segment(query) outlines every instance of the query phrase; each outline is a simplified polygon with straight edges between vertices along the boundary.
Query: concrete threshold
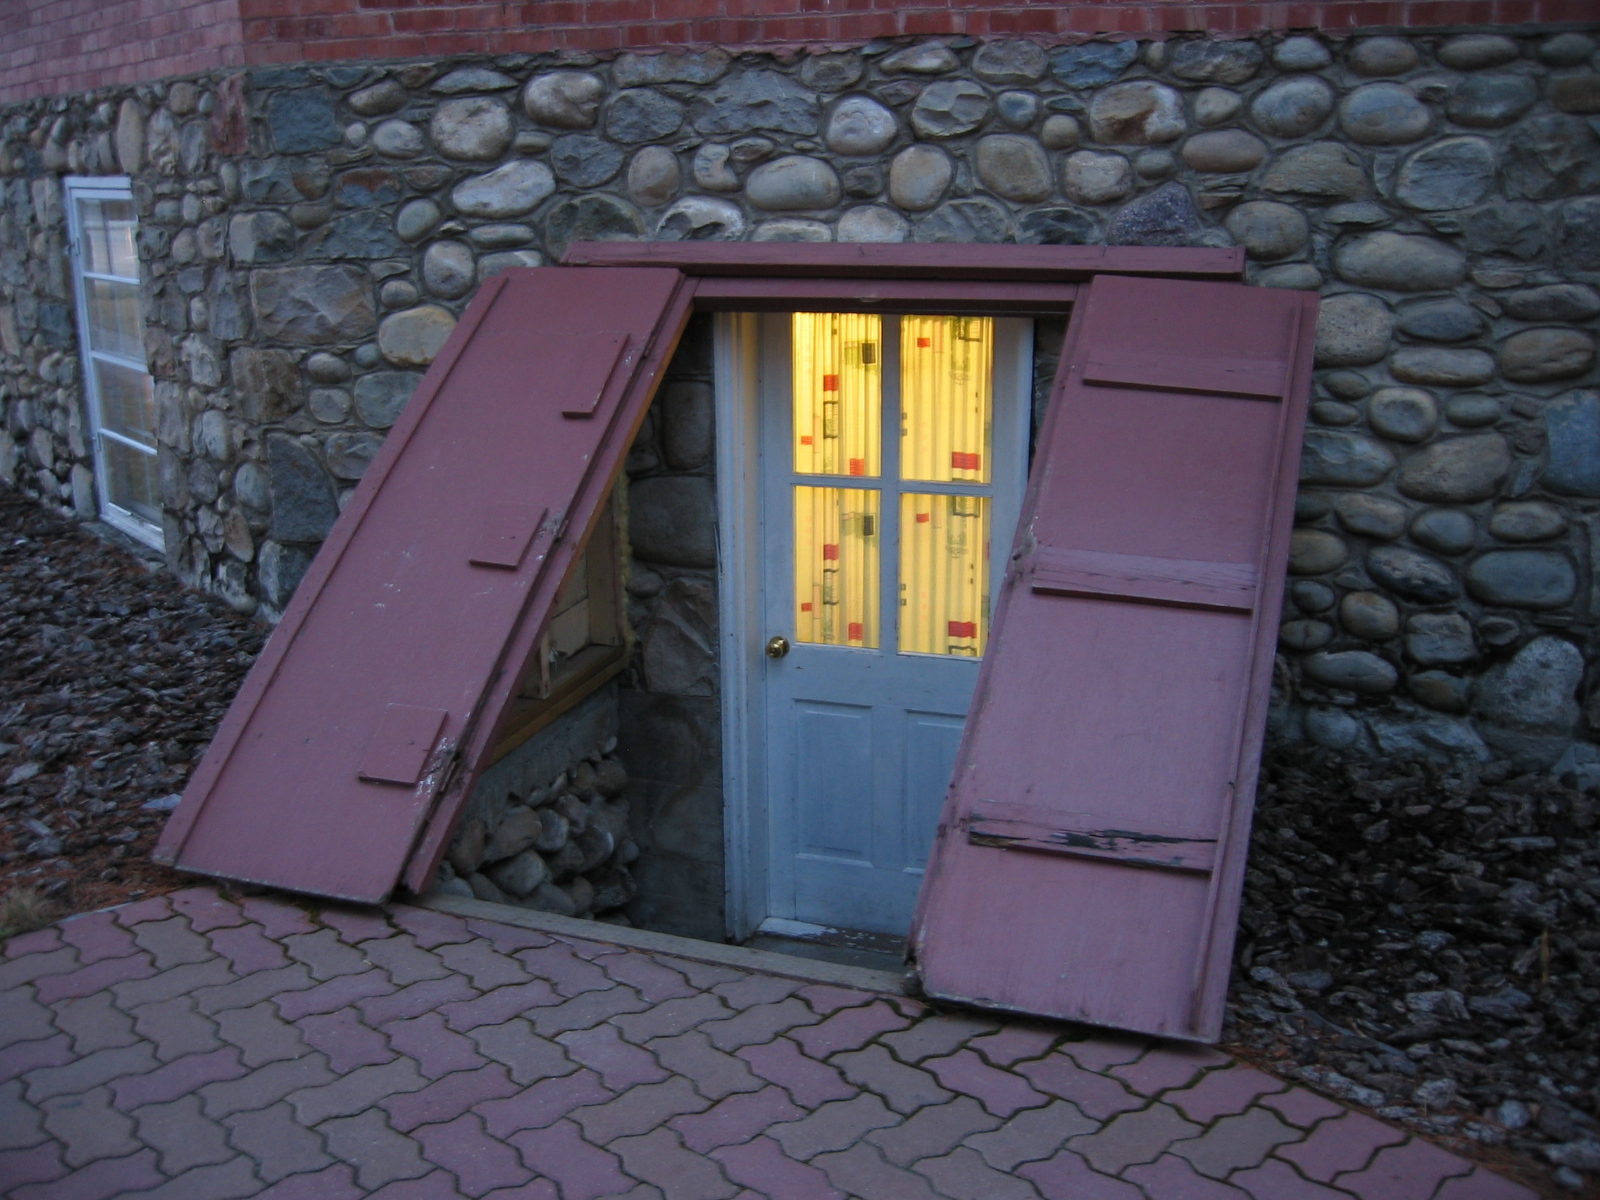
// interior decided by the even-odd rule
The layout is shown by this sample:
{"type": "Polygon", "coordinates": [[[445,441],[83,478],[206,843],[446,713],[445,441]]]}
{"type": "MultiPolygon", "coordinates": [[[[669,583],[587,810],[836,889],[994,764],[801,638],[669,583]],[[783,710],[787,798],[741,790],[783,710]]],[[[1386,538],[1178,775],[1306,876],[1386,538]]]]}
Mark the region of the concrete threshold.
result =
{"type": "Polygon", "coordinates": [[[407,901],[415,906],[458,916],[500,923],[560,936],[586,940],[805,981],[886,994],[911,994],[908,974],[847,965],[600,922],[529,910],[521,907],[433,893],[407,901]]]}

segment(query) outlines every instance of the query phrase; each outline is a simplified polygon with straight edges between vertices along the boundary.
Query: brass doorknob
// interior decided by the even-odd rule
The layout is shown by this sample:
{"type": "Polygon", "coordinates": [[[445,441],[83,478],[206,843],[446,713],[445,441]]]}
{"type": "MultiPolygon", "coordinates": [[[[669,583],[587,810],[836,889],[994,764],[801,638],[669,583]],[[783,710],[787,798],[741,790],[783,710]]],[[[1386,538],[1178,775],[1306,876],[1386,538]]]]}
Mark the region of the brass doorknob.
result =
{"type": "Polygon", "coordinates": [[[775,659],[780,659],[786,656],[790,649],[790,643],[787,638],[781,635],[777,635],[770,638],[766,644],[765,651],[768,657],[775,659]]]}

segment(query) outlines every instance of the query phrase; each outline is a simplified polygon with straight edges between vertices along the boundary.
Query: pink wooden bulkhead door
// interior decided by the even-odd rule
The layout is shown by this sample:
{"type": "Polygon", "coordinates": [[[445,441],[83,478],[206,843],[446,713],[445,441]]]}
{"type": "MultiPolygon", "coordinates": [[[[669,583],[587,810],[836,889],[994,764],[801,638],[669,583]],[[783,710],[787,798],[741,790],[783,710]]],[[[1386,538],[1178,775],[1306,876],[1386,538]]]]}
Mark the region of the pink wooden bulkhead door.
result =
{"type": "Polygon", "coordinates": [[[996,618],[912,932],[923,987],[932,996],[1180,1038],[1214,1041],[1219,1033],[1270,681],[1313,345],[1316,298],[1302,293],[1215,283],[1097,276],[1075,313],[996,618]]]}
{"type": "Polygon", "coordinates": [[[693,288],[677,270],[546,268],[510,271],[486,283],[405,410],[326,542],[237,698],[163,834],[156,857],[184,870],[354,901],[381,902],[402,878],[414,889],[424,888],[563,581],[603,503],[687,316],[693,288]]]}

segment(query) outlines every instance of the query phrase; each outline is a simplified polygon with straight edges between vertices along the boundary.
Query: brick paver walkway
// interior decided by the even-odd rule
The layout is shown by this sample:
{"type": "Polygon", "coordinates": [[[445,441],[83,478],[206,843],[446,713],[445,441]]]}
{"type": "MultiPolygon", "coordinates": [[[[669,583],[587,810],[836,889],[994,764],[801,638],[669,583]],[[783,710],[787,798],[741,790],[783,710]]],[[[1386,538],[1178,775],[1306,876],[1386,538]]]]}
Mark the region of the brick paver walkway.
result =
{"type": "Polygon", "coordinates": [[[1420,1140],[1205,1050],[1083,1034],[1070,1028],[935,1013],[915,1002],[418,909],[307,911],[275,899],[228,901],[203,886],[83,917],[10,941],[0,971],[0,1192],[17,1200],[107,1200],[125,1197],[427,1200],[460,1196],[501,1200],[755,1200],[901,1200],[1338,1200],[1523,1200],[1532,1194],[1420,1140]]]}

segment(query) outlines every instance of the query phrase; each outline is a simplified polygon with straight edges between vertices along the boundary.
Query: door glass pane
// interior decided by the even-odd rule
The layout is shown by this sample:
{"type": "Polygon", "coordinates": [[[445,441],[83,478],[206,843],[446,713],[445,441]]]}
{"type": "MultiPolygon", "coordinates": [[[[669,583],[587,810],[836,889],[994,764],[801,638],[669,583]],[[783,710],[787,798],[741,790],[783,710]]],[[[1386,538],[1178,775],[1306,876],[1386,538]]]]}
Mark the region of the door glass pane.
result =
{"type": "Polygon", "coordinates": [[[101,436],[101,442],[104,459],[108,498],[111,503],[155,525],[161,522],[159,485],[155,454],[132,447],[111,437],[101,436]]]}
{"type": "Polygon", "coordinates": [[[127,198],[84,198],[79,201],[80,225],[83,235],[85,259],[84,269],[94,273],[116,275],[131,278],[138,278],[138,264],[134,238],[136,226],[136,219],[132,200],[127,198]]]}
{"type": "Polygon", "coordinates": [[[84,279],[88,297],[89,337],[91,348],[142,362],[144,357],[137,285],[98,279],[84,279]]]}
{"type": "Polygon", "coordinates": [[[102,426],[154,448],[155,414],[151,378],[147,373],[94,357],[92,362],[96,377],[102,426]]]}
{"type": "Polygon", "coordinates": [[[990,499],[986,497],[905,493],[901,498],[900,652],[980,657],[984,650],[987,632],[990,499]]]}
{"type": "Polygon", "coordinates": [[[871,648],[879,647],[880,569],[880,493],[869,489],[794,486],[796,642],[871,648]]]}
{"type": "Polygon", "coordinates": [[[989,483],[991,476],[993,320],[986,317],[906,316],[901,324],[901,375],[902,410],[901,478],[927,481],[989,483]]]}
{"type": "Polygon", "coordinates": [[[872,314],[797,313],[793,315],[792,342],[794,465],[795,473],[876,477],[881,473],[881,319],[872,314]]]}

